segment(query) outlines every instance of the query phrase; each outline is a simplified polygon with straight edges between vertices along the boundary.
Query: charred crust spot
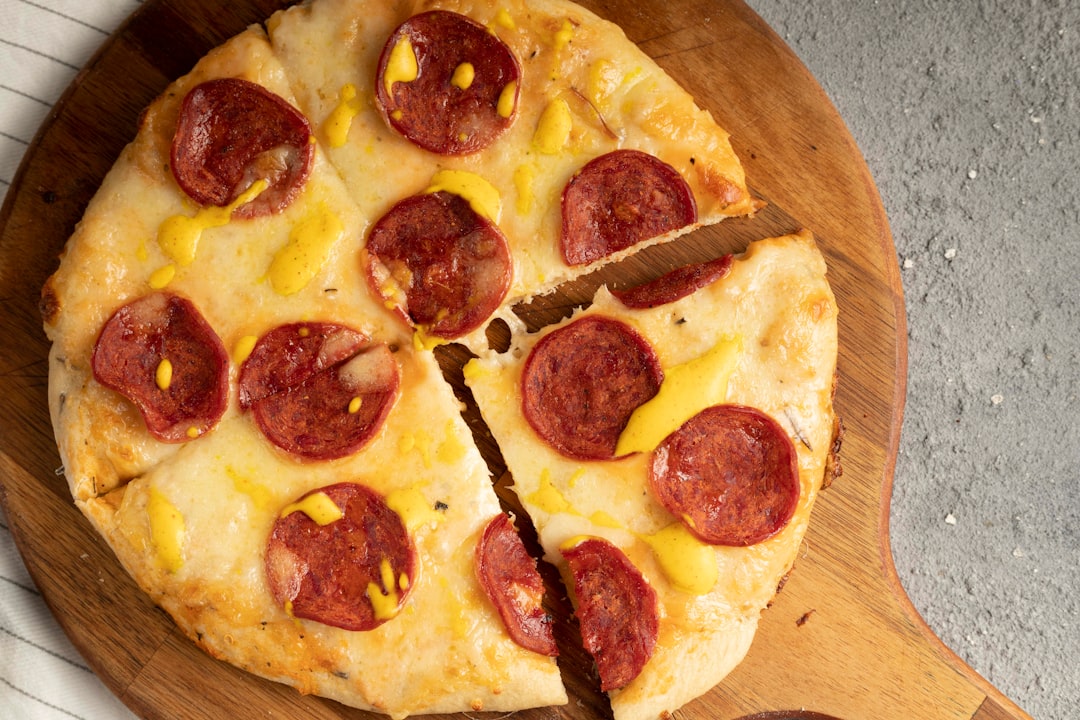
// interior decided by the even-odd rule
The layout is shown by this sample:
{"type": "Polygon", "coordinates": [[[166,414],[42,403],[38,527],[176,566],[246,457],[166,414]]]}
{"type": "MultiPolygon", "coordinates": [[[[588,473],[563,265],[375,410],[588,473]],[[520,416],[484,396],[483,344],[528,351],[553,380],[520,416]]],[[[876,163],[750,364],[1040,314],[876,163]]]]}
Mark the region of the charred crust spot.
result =
{"type": "Polygon", "coordinates": [[[780,579],[777,585],[776,590],[772,598],[770,598],[766,605],[766,609],[771,608],[777,596],[782,591],[789,579],[795,567],[791,567],[780,579]]]}
{"type": "Polygon", "coordinates": [[[841,464],[839,455],[845,431],[842,420],[838,415],[834,417],[832,444],[826,462],[825,470],[822,482],[822,489],[830,487],[836,478],[840,477],[843,473],[843,469],[841,464]]]}
{"type": "MultiPolygon", "coordinates": [[[[844,474],[839,455],[845,432],[844,425],[842,419],[838,414],[834,414],[831,446],[826,461],[821,488],[825,489],[831,486],[834,480],[844,474]]],[[[838,374],[834,374],[831,401],[835,399],[836,390],[838,381],[838,374]]]]}
{"type": "Polygon", "coordinates": [[[48,325],[54,324],[58,318],[60,310],[60,301],[53,287],[52,277],[45,284],[42,289],[38,305],[39,312],[44,323],[48,325]]]}
{"type": "Polygon", "coordinates": [[[736,203],[744,197],[739,187],[723,174],[706,163],[699,164],[693,164],[700,182],[707,194],[715,198],[726,206],[736,203]]]}

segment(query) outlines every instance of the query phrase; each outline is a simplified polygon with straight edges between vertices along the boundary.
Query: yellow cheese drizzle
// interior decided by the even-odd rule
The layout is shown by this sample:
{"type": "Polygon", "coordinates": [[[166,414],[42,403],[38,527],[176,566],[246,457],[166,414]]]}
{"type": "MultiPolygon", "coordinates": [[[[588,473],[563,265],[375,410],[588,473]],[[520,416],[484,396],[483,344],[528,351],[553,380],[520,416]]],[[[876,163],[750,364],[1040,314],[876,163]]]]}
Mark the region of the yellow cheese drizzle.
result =
{"type": "Polygon", "coordinates": [[[407,529],[412,532],[423,526],[433,525],[441,521],[443,517],[435,508],[433,503],[416,487],[412,487],[393,491],[386,496],[386,503],[392,510],[400,516],[407,529]]]}
{"type": "Polygon", "coordinates": [[[324,124],[324,131],[330,147],[337,148],[345,145],[353,121],[362,109],[362,104],[358,97],[356,86],[351,83],[346,83],[342,88],[339,94],[339,101],[327,118],[324,124]]]}
{"type": "Polygon", "coordinates": [[[516,23],[506,8],[500,8],[497,12],[495,18],[495,22],[500,26],[508,30],[516,30],[516,23]]]}
{"type": "Polygon", "coordinates": [[[666,369],[663,382],[657,395],[636,409],[619,438],[616,448],[616,456],[636,452],[649,452],[656,448],[668,435],[705,408],[724,402],[727,394],[727,384],[742,348],[741,337],[724,338],[703,355],[683,364],[666,369]]]}
{"type": "Polygon", "coordinates": [[[541,153],[552,155],[557,154],[565,148],[569,140],[573,123],[568,103],[563,98],[556,98],[547,105],[540,116],[533,138],[533,145],[541,153]]]}
{"type": "Polygon", "coordinates": [[[502,205],[501,197],[497,189],[489,182],[477,174],[468,171],[452,170],[440,170],[434,175],[426,192],[431,193],[442,191],[453,193],[465,199],[476,213],[497,224],[501,215],[502,205]]]}
{"type": "Polygon", "coordinates": [[[280,517],[284,518],[294,512],[302,512],[319,525],[324,526],[341,519],[344,515],[343,511],[338,507],[328,495],[320,491],[308,495],[295,503],[288,504],[280,513],[280,517]]]}
{"type": "Polygon", "coordinates": [[[175,506],[156,488],[151,487],[147,505],[151,542],[160,565],[169,573],[176,573],[183,566],[183,547],[186,531],[184,518],[175,506]]]}
{"type": "Polygon", "coordinates": [[[247,335],[242,337],[234,344],[232,357],[235,364],[240,365],[248,358],[253,350],[255,345],[258,341],[258,337],[254,335],[247,335]]]}
{"type": "Polygon", "coordinates": [[[505,119],[510,117],[513,113],[515,108],[517,88],[517,81],[512,81],[503,87],[496,104],[496,111],[499,116],[505,119]]]}
{"type": "Polygon", "coordinates": [[[648,543],[664,573],[675,587],[685,592],[699,595],[707,593],[714,587],[719,575],[715,549],[692,535],[682,522],[676,521],[653,535],[639,535],[641,539],[648,543]]]}
{"type": "Polygon", "coordinates": [[[449,340],[429,334],[427,327],[423,325],[417,325],[412,337],[414,349],[418,351],[430,351],[441,345],[446,344],[449,340]]]}
{"type": "Polygon", "coordinates": [[[561,52],[571,41],[573,37],[574,28],[569,19],[564,19],[563,23],[559,31],[556,32],[553,39],[553,46],[557,52],[561,52]]]}
{"type": "Polygon", "coordinates": [[[418,76],[418,63],[409,38],[403,36],[395,44],[391,51],[384,74],[384,88],[387,95],[391,94],[393,84],[397,82],[413,82],[418,76]]]}
{"type": "Polygon", "coordinates": [[[209,206],[200,208],[193,217],[182,215],[175,215],[168,218],[159,227],[157,240],[162,250],[168,257],[181,266],[190,265],[195,259],[199,241],[204,230],[225,225],[230,221],[233,211],[238,207],[251,201],[268,187],[268,182],[264,179],[258,179],[231,203],[225,207],[209,206]]]}
{"type": "Polygon", "coordinates": [[[175,265],[171,264],[167,264],[152,273],[148,280],[148,284],[152,289],[157,290],[163,289],[174,279],[176,271],[175,265]]]}
{"type": "Polygon", "coordinates": [[[271,507],[273,496],[268,488],[243,475],[231,466],[226,466],[226,473],[232,480],[235,490],[247,496],[258,509],[265,510],[271,507]]]}
{"type": "Polygon", "coordinates": [[[460,64],[455,68],[450,81],[451,85],[462,90],[467,90],[472,84],[475,78],[475,71],[474,67],[471,63],[465,62],[460,64]]]}
{"type": "Polygon", "coordinates": [[[171,385],[173,369],[171,361],[164,357],[159,363],[155,372],[155,382],[158,388],[165,392],[171,385]]]}
{"type": "Polygon", "coordinates": [[[273,290],[284,296],[292,295],[305,288],[322,267],[328,258],[332,247],[344,234],[345,229],[341,220],[323,204],[320,204],[292,228],[287,244],[278,251],[271,262],[268,274],[273,290]]]}
{"type": "Polygon", "coordinates": [[[373,582],[369,582],[367,589],[367,595],[373,607],[375,618],[379,620],[387,620],[397,616],[399,609],[399,586],[403,590],[408,588],[408,577],[403,573],[395,582],[394,571],[388,559],[383,558],[380,564],[381,586],[373,582]]]}
{"type": "Polygon", "coordinates": [[[537,172],[536,167],[531,164],[522,164],[515,169],[513,179],[517,195],[516,208],[519,214],[526,215],[530,212],[533,206],[535,197],[533,190],[533,185],[537,172]]]}

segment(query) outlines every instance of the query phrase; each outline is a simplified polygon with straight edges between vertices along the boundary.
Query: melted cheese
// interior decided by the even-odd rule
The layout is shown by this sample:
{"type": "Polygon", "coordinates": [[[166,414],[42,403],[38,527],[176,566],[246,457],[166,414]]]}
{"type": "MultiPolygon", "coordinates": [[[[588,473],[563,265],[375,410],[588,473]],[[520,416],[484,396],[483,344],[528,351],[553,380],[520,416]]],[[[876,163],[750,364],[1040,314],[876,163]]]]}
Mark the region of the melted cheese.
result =
{"type": "Polygon", "coordinates": [[[225,472],[232,479],[234,489],[248,498],[258,510],[266,512],[272,507],[274,496],[267,487],[238,472],[235,468],[226,465],[225,472]]]}
{"type": "Polygon", "coordinates": [[[549,514],[573,511],[571,505],[558,489],[553,484],[549,470],[544,469],[541,474],[538,489],[528,496],[527,500],[538,508],[549,514]]]}
{"type": "Polygon", "coordinates": [[[436,451],[436,457],[441,463],[448,464],[453,464],[459,462],[467,456],[468,451],[468,447],[462,437],[456,432],[452,421],[448,421],[444,432],[443,439],[439,444],[436,451]]]}
{"type": "Polygon", "coordinates": [[[555,34],[552,41],[553,46],[556,52],[560,52],[566,48],[572,40],[574,32],[573,24],[568,19],[564,19],[560,28],[555,34]]]}
{"type": "Polygon", "coordinates": [[[402,454],[410,453],[416,451],[422,459],[425,468],[430,468],[432,465],[432,457],[431,453],[432,439],[431,435],[422,430],[417,430],[402,433],[399,439],[398,444],[399,449],[402,454]]]}
{"type": "MultiPolygon", "coordinates": [[[[446,344],[448,339],[429,334],[427,327],[423,325],[417,325],[412,336],[412,345],[418,351],[430,351],[441,345],[446,344]]],[[[391,278],[383,286],[389,291],[385,293],[389,297],[400,299],[389,304],[391,308],[406,304],[406,297],[404,292],[391,278]]]]}
{"type": "Polygon", "coordinates": [[[722,339],[706,353],[685,363],[665,369],[663,381],[657,395],[636,409],[619,438],[615,455],[623,455],[634,452],[650,452],[685,422],[706,408],[724,402],[727,395],[728,380],[735,367],[742,345],[741,337],[722,339]]]}
{"type": "MultiPolygon", "coordinates": [[[[703,594],[709,592],[715,584],[718,576],[716,552],[714,548],[700,541],[687,531],[681,522],[674,522],[655,534],[631,533],[650,547],[662,571],[672,584],[681,591],[694,594],[703,594]]],[[[550,471],[546,469],[541,472],[538,490],[522,498],[529,507],[551,515],[560,513],[583,516],[554,484],[550,471]]],[[[588,521],[597,527],[627,531],[625,524],[605,510],[597,510],[588,515],[588,521]]],[[[583,536],[574,536],[560,545],[563,549],[579,542],[583,536]]],[[[575,480],[581,476],[581,471],[573,475],[566,485],[573,487],[575,480]]]]}
{"type": "Polygon", "coordinates": [[[152,488],[148,498],[146,510],[150,527],[150,537],[159,565],[169,573],[177,573],[184,564],[184,555],[183,551],[186,534],[185,521],[178,509],[171,503],[161,491],[152,488]]]}

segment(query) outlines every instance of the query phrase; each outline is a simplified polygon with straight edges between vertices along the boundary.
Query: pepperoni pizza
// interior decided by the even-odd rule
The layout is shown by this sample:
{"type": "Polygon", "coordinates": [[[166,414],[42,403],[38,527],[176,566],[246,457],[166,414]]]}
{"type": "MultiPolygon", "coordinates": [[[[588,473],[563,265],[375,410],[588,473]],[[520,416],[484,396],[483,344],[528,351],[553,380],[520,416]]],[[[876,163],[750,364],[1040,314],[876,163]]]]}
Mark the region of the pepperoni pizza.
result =
{"type": "Polygon", "coordinates": [[[154,101],[88,207],[42,293],[42,314],[51,341],[49,402],[57,443],[74,500],[139,585],[207,652],[250,672],[352,705],[392,715],[523,708],[566,703],[542,576],[516,529],[530,519],[508,515],[432,348],[452,341],[477,355],[466,376],[509,461],[519,497],[539,531],[548,559],[563,569],[584,637],[620,720],[668,712],[716,682],[746,649],[756,615],[791,562],[830,454],[836,309],[811,239],[772,240],[742,257],[681,270],[641,289],[600,292],[591,309],[533,337],[511,308],[642,248],[756,208],[725,132],[615,26],[564,0],[533,2],[314,0],[282,11],[217,47],[154,101]],[[500,354],[486,345],[486,329],[500,317],[512,328],[514,352],[500,354]],[[701,651],[719,662],[708,674],[690,662],[666,685],[681,657],[701,651]],[[732,459],[720,491],[703,466],[719,454],[732,459]],[[688,412],[686,384],[708,384],[710,403],[688,412]],[[751,473],[769,491],[742,490],[736,474],[751,473]],[[717,491],[735,498],[741,510],[717,506],[717,491]],[[582,403],[576,385],[598,393],[582,403]],[[720,577],[704,589],[698,572],[720,577]],[[657,420],[678,407],[681,421],[657,420]]]}

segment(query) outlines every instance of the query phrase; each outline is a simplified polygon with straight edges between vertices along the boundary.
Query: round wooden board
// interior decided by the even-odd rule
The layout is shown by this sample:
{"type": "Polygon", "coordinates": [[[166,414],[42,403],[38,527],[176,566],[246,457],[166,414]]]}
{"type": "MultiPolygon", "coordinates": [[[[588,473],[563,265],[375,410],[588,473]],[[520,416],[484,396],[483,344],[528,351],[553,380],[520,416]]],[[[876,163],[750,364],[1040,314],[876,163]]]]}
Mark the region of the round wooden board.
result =
{"type": "MultiPolygon", "coordinates": [[[[901,284],[888,226],[874,183],[856,146],[825,94],[785,44],[740,0],[597,0],[582,3],[619,24],[731,132],[754,192],[770,205],[752,221],[728,221],[574,284],[534,309],[542,314],[584,299],[599,282],[619,277],[655,275],[677,263],[741,250],[749,241],[806,227],[816,233],[841,310],[838,406],[847,430],[842,456],[844,474],[819,500],[801,558],[790,580],[764,617],[748,658],[714,690],[677,713],[680,718],[727,719],[772,711],[804,709],[846,720],[869,717],[997,720],[1028,717],[942,645],[918,618],[898,583],[888,548],[888,506],[905,389],[906,335],[901,284]]],[[[255,678],[202,654],[135,586],[74,507],[62,477],[47,410],[47,345],[37,308],[39,290],[86,204],[123,145],[134,136],[140,110],[173,79],[187,72],[205,52],[283,5],[279,0],[148,0],[87,65],[42,127],[9,193],[0,217],[0,394],[0,494],[11,528],[31,574],[65,631],[108,686],[139,715],[151,720],[235,717],[377,718],[255,678]]],[[[569,706],[520,712],[518,718],[591,718],[611,716],[584,654],[570,652],[560,660],[571,697],[569,706]]],[[[441,358],[452,382],[458,360],[451,351],[441,358]]],[[[556,620],[566,628],[573,624],[565,604],[556,620]]],[[[495,475],[500,475],[497,453],[489,453],[495,475]]],[[[767,717],[801,717],[795,711],[767,717]]]]}

